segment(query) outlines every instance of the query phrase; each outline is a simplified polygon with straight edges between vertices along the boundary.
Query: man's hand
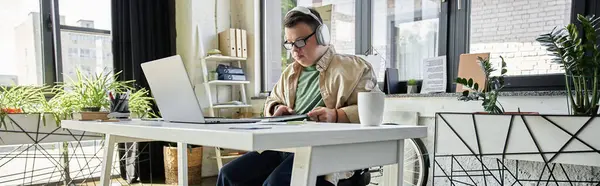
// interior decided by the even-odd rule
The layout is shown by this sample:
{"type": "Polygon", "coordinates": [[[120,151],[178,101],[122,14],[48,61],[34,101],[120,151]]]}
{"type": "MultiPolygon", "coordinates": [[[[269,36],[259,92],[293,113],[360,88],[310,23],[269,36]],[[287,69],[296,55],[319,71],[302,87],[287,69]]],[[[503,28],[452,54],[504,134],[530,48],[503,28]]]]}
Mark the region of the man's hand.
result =
{"type": "Polygon", "coordinates": [[[335,123],[336,122],[338,118],[337,113],[337,109],[331,109],[323,107],[318,107],[309,112],[308,115],[311,120],[321,122],[335,123]]]}
{"type": "Polygon", "coordinates": [[[281,105],[277,107],[273,115],[274,116],[290,115],[294,114],[294,110],[284,105],[281,105]]]}

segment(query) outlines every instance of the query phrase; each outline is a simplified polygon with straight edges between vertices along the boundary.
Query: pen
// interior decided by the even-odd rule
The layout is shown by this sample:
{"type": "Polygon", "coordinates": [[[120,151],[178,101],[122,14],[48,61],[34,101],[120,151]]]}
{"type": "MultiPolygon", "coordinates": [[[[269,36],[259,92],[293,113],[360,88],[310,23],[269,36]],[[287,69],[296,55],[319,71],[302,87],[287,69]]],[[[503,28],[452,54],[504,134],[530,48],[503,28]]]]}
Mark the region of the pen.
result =
{"type": "Polygon", "coordinates": [[[111,101],[114,101],[114,98],[111,91],[107,92],[109,93],[109,97],[111,101]]]}

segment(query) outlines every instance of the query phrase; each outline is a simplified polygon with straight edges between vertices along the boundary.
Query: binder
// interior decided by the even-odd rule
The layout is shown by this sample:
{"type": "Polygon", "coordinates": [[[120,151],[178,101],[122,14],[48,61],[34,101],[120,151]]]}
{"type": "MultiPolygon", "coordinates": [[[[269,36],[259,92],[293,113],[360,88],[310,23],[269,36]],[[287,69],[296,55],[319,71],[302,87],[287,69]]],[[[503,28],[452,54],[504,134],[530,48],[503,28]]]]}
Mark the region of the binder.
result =
{"type": "Polygon", "coordinates": [[[228,65],[219,64],[217,68],[217,73],[220,74],[227,74],[240,75],[244,75],[244,72],[242,68],[228,66],[228,65]]]}
{"type": "Polygon", "coordinates": [[[236,55],[237,57],[241,57],[243,56],[242,53],[242,39],[241,35],[242,37],[241,29],[235,29],[235,34],[236,38],[235,36],[236,50],[236,55]]]}
{"type": "Polygon", "coordinates": [[[247,39],[247,34],[246,30],[241,29],[243,30],[241,30],[242,52],[242,56],[243,58],[247,58],[248,57],[248,53],[247,48],[248,48],[247,39]]]}
{"type": "Polygon", "coordinates": [[[219,49],[222,53],[223,55],[236,57],[237,56],[236,41],[236,33],[235,29],[231,28],[219,33],[219,49]]]}
{"type": "Polygon", "coordinates": [[[239,81],[246,81],[246,79],[245,75],[226,74],[221,74],[218,76],[218,80],[222,80],[239,81]]]}

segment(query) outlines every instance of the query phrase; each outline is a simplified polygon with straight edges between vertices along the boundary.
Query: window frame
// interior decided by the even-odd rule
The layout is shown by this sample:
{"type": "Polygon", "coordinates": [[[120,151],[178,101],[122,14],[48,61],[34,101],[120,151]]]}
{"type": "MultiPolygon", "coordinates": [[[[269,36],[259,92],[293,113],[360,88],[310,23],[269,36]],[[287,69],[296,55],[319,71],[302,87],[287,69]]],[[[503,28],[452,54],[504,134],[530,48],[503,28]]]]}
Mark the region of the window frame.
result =
{"type": "Polygon", "coordinates": [[[59,82],[57,78],[58,76],[57,66],[54,60],[55,56],[54,36],[55,20],[53,16],[55,0],[39,0],[40,6],[40,24],[41,40],[43,72],[43,84],[48,85],[53,85],[57,82],[59,82]]]}

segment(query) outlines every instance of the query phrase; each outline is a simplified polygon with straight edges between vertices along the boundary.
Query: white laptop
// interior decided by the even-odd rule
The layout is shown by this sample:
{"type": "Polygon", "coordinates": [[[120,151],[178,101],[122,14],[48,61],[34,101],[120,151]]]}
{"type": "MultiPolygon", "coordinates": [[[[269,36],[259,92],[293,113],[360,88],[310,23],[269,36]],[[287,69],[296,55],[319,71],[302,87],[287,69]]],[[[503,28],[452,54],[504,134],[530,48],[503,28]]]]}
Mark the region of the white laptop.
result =
{"type": "Polygon", "coordinates": [[[205,124],[226,123],[253,123],[261,121],[261,119],[236,119],[214,118],[204,118],[202,108],[195,94],[182,60],[179,55],[172,56],[140,64],[147,80],[153,95],[164,121],[184,123],[201,123],[205,124]]]}

